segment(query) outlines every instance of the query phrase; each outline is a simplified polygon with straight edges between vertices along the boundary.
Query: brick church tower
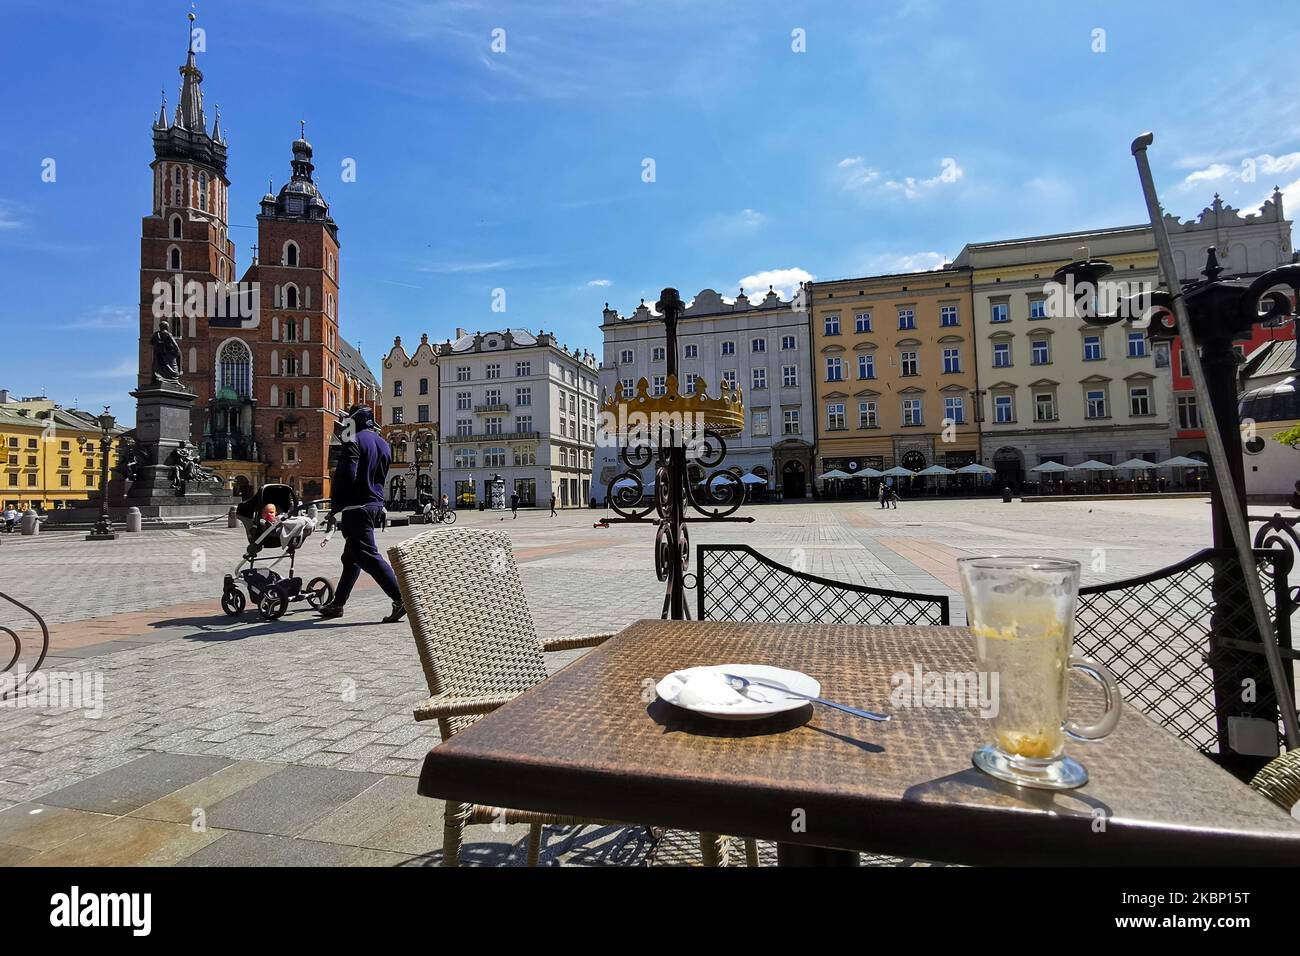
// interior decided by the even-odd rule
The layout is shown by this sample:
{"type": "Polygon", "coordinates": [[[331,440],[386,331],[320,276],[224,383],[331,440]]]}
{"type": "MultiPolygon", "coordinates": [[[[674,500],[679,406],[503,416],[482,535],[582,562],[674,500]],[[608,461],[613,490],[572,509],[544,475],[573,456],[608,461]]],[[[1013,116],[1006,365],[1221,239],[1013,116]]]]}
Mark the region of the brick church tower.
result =
{"type": "Polygon", "coordinates": [[[153,128],[153,211],[143,219],[141,244],[140,385],[148,384],[152,353],[150,338],[166,320],[182,351],[182,385],[195,394],[190,435],[204,462],[242,492],[272,481],[289,484],[307,500],[329,495],[330,446],[337,413],[356,400],[377,401],[378,386],[359,354],[338,336],[339,250],[337,226],[313,177],[312,149],[303,130],[292,144],[291,177],[278,193],[269,192],[261,199],[254,261],[235,286],[234,244],[228,238],[227,146],[216,116],[209,131],[203,107],[202,81],[192,41],[181,74],[180,101],[170,121],[164,105],[153,128]],[[197,314],[179,291],[199,287],[208,291],[197,314]],[[160,310],[160,282],[173,294],[160,310]]]}

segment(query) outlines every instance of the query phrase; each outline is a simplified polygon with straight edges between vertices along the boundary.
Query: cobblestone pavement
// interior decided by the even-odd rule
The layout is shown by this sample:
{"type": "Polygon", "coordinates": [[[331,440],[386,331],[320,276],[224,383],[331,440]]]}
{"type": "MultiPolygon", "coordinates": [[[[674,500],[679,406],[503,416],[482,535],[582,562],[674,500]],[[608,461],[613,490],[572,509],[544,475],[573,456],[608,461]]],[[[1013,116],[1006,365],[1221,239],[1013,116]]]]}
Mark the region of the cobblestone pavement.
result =
{"type": "MultiPolygon", "coordinates": [[[[387,608],[383,594],[365,579],[341,619],[322,621],[299,604],[277,623],[263,622],[250,610],[234,623],[218,607],[223,575],[233,568],[246,542],[241,531],[212,526],[184,531],[151,532],[93,544],[72,533],[6,537],[0,544],[0,590],[40,611],[52,629],[47,671],[103,678],[103,713],[93,720],[77,710],[0,707],[0,864],[116,863],[185,864],[388,864],[436,861],[441,832],[438,804],[415,796],[413,778],[437,728],[412,722],[411,709],[427,695],[407,625],[376,624],[387,608]]],[[[898,589],[956,593],[954,558],[969,553],[1041,553],[1082,560],[1085,582],[1121,578],[1168,564],[1209,544],[1209,507],[1204,499],[1006,504],[997,501],[913,501],[886,512],[871,502],[750,506],[753,524],[691,525],[694,542],[746,543],[786,564],[798,557],[811,573],[898,589]]],[[[652,568],[653,529],[650,525],[592,526],[603,512],[574,510],[553,519],[543,512],[521,512],[518,519],[474,512],[461,514],[459,526],[503,528],[509,532],[541,636],[616,630],[641,617],[658,617],[663,594],[652,568]]],[[[551,834],[552,856],[571,862],[631,861],[639,851],[635,837],[551,834]]],[[[337,576],[341,538],[322,550],[319,536],[308,541],[297,566],[301,577],[337,576]]],[[[517,855],[520,832],[482,829],[487,839],[468,848],[467,859],[492,864],[517,855]]],[[[32,620],[7,604],[0,619],[30,646],[32,620]]],[[[398,527],[381,533],[381,547],[426,529],[398,527]]],[[[550,654],[557,669],[574,657],[550,654]]]]}

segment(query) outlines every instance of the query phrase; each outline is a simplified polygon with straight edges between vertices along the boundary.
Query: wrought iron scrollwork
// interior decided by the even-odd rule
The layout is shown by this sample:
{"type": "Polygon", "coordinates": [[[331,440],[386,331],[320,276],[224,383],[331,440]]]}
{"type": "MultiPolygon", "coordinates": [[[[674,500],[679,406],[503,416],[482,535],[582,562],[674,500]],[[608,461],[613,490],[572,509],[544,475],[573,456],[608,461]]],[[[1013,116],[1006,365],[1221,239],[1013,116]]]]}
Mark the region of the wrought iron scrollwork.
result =
{"type": "MultiPolygon", "coordinates": [[[[40,668],[48,652],[50,636],[47,624],[36,611],[7,594],[0,592],[0,598],[10,603],[32,617],[38,625],[42,635],[41,646],[34,663],[9,687],[9,680],[0,685],[0,700],[7,699],[17,694],[23,688],[31,674],[40,668]]],[[[13,642],[13,652],[0,673],[8,673],[16,667],[23,655],[23,644],[22,639],[17,631],[5,625],[0,625],[0,630],[13,642]]]]}

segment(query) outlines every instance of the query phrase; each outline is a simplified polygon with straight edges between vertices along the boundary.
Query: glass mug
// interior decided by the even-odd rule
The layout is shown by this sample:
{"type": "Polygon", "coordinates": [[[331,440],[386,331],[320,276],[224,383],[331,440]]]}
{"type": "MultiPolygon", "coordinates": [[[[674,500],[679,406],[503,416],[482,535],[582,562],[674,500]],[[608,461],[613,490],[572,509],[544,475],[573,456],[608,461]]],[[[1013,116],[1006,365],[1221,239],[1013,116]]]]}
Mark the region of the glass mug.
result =
{"type": "Polygon", "coordinates": [[[1089,778],[1083,765],[1063,753],[1067,738],[1086,741],[1100,739],[1113,731],[1120,717],[1120,690],[1112,674],[1101,664],[1071,654],[1080,574],[1079,562],[1050,558],[1018,557],[971,557],[958,561],[969,626],[975,637],[977,669],[996,682],[995,710],[989,720],[993,741],[972,754],[975,766],[995,777],[1019,785],[1047,789],[1072,789],[1084,785],[1089,778]],[[1070,669],[1077,669],[1096,680],[1104,690],[1107,710],[1096,724],[1084,726],[1066,718],[1070,669]]]}

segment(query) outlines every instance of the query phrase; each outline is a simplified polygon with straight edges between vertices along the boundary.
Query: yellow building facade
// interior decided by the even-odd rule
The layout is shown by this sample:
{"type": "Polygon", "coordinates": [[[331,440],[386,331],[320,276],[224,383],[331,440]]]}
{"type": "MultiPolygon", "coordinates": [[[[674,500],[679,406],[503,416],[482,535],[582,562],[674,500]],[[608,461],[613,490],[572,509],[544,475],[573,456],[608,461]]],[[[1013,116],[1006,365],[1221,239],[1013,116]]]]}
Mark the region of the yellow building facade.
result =
{"type": "Polygon", "coordinates": [[[5,507],[20,510],[36,507],[46,510],[62,508],[98,495],[100,486],[100,431],[92,415],[62,408],[46,398],[0,404],[0,446],[4,449],[3,472],[0,476],[0,499],[5,507]]]}
{"type": "Polygon", "coordinates": [[[956,468],[979,460],[980,436],[973,405],[977,366],[976,341],[972,327],[971,270],[949,268],[925,273],[898,274],[809,283],[807,289],[811,326],[817,426],[817,475],[835,468],[851,475],[866,466],[882,470],[898,465],[916,471],[935,464],[956,468]]]}

